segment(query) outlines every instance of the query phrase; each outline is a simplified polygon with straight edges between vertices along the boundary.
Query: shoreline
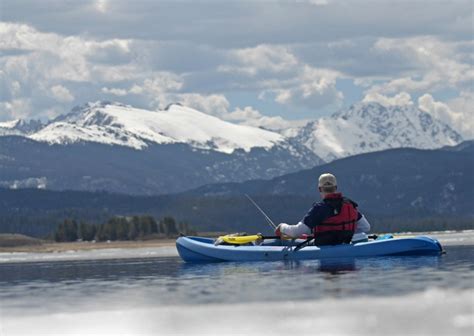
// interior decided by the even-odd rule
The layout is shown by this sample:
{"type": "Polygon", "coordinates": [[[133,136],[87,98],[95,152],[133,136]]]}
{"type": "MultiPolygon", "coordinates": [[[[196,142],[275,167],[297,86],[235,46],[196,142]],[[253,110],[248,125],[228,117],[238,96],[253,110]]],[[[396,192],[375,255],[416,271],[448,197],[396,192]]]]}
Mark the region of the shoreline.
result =
{"type": "MultiPolygon", "coordinates": [[[[47,241],[18,234],[0,234],[0,253],[57,253],[69,251],[85,251],[111,249],[128,249],[149,248],[174,247],[176,238],[165,238],[128,241],[92,242],[93,241],[70,242],[59,242],[47,241]]],[[[474,233],[474,230],[462,230],[460,231],[449,230],[445,231],[421,232],[405,232],[393,233],[394,235],[399,236],[429,235],[439,239],[441,243],[447,243],[448,238],[464,233],[474,233]]],[[[206,236],[215,236],[222,235],[222,231],[214,235],[210,235],[210,233],[206,233],[206,236]]]]}
{"type": "Polygon", "coordinates": [[[84,251],[110,249],[127,249],[146,248],[169,247],[174,246],[176,239],[151,239],[153,240],[122,241],[100,242],[92,242],[88,241],[76,242],[52,242],[37,240],[34,244],[11,246],[0,246],[0,253],[54,253],[70,251],[84,251]]]}

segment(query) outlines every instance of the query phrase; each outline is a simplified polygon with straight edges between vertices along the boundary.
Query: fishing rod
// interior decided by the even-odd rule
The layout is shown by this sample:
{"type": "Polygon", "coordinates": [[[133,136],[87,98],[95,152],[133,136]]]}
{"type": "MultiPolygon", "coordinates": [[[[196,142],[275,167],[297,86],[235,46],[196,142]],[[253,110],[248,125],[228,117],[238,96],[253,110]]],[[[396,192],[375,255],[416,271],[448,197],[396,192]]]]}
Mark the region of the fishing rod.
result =
{"type": "Polygon", "coordinates": [[[245,195],[250,201],[263,215],[267,222],[272,228],[272,229],[276,229],[277,226],[274,223],[269,217],[258,205],[248,194],[245,194],[245,195]]]}

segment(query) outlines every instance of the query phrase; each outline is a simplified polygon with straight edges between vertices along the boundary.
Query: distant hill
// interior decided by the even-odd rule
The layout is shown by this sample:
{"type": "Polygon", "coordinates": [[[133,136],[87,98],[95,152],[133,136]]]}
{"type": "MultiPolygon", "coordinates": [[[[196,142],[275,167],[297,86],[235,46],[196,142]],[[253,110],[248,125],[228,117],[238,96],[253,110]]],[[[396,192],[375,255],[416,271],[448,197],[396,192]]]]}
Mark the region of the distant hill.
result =
{"type": "Polygon", "coordinates": [[[16,232],[39,235],[47,233],[58,221],[67,217],[95,221],[101,221],[114,214],[151,214],[159,217],[170,215],[190,223],[199,230],[258,231],[269,231],[262,217],[242,194],[251,194],[276,222],[296,223],[319,196],[316,191],[316,180],[320,173],[329,172],[336,174],[342,191],[360,204],[360,208],[376,225],[386,219],[392,220],[394,227],[407,228],[406,223],[412,220],[431,219],[474,219],[474,180],[472,172],[474,168],[473,142],[467,142],[458,146],[435,150],[395,149],[360,155],[338,160],[315,168],[281,176],[270,180],[253,180],[241,183],[229,183],[208,185],[185,193],[159,196],[130,196],[117,194],[64,191],[60,192],[27,189],[23,190],[0,189],[0,232],[16,232]]]}
{"type": "Polygon", "coordinates": [[[267,180],[254,180],[241,183],[229,183],[204,186],[187,193],[197,196],[254,194],[259,195],[284,195],[317,196],[316,185],[318,176],[326,171],[336,174],[341,191],[358,201],[361,205],[376,213],[391,214],[402,211],[445,213],[474,214],[469,204],[474,200],[474,178],[472,172],[474,170],[473,141],[469,141],[457,146],[437,150],[395,149],[358,155],[334,161],[328,164],[267,180]]]}
{"type": "Polygon", "coordinates": [[[36,188],[58,190],[110,191],[128,194],[147,195],[166,194],[194,188],[204,184],[231,181],[242,181],[252,178],[270,177],[312,166],[321,162],[310,153],[305,159],[296,159],[289,151],[278,146],[269,149],[253,148],[249,151],[237,150],[230,154],[193,148],[186,144],[174,144],[150,145],[142,150],[136,150],[129,147],[88,142],[65,145],[39,142],[21,136],[2,136],[0,140],[0,187],[16,189],[23,188],[36,188]]]}

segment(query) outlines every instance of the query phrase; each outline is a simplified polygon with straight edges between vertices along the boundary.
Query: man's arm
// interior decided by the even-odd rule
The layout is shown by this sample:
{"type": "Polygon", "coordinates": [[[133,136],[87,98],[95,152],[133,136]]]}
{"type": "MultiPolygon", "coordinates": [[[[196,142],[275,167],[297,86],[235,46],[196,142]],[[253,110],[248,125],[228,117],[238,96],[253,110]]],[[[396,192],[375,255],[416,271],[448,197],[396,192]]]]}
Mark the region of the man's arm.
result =
{"type": "Polygon", "coordinates": [[[303,235],[304,234],[311,234],[311,229],[305,224],[301,222],[297,223],[299,224],[294,225],[290,225],[285,223],[281,223],[278,227],[279,229],[281,234],[288,236],[292,238],[297,238],[303,235]]]}
{"type": "Polygon", "coordinates": [[[276,230],[283,234],[288,236],[292,238],[296,238],[304,234],[312,234],[313,228],[325,220],[329,215],[330,210],[327,206],[322,203],[315,203],[305,216],[299,223],[295,225],[291,225],[284,223],[280,224],[276,230]]]}
{"type": "Polygon", "coordinates": [[[371,227],[369,222],[368,222],[366,218],[363,214],[359,213],[360,214],[360,218],[358,220],[356,224],[356,228],[355,233],[366,233],[370,232],[371,227]]]}

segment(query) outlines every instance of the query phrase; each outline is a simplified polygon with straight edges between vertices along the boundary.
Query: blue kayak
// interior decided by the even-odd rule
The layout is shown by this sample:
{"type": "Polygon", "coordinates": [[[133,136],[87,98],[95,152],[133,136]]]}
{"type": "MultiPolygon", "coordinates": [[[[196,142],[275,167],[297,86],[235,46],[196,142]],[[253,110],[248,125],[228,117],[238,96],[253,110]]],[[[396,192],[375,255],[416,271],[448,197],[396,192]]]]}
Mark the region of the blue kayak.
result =
{"type": "Polygon", "coordinates": [[[320,247],[311,245],[295,251],[295,246],[290,244],[282,245],[279,240],[266,241],[261,245],[214,245],[215,239],[200,237],[179,237],[176,242],[178,253],[184,261],[192,263],[232,261],[266,261],[323,259],[336,258],[352,258],[386,256],[431,255],[438,255],[442,253],[442,246],[437,240],[426,236],[418,236],[416,237],[379,239],[367,242],[320,247]]]}

